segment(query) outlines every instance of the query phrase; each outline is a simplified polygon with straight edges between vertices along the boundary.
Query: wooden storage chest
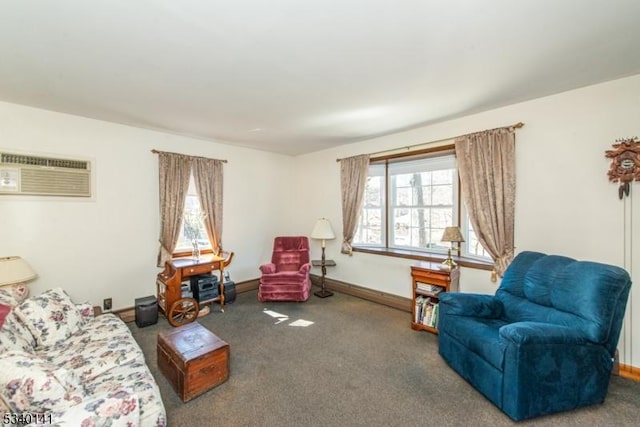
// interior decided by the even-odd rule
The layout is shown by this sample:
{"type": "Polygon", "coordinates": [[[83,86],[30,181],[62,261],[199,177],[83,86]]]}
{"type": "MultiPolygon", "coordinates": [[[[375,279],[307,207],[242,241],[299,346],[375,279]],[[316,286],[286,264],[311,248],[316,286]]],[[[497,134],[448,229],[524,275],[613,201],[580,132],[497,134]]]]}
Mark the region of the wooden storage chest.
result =
{"type": "Polygon", "coordinates": [[[158,367],[169,381],[182,400],[186,402],[212,388],[228,380],[230,359],[229,350],[229,345],[210,331],[198,323],[194,322],[168,331],[163,331],[158,335],[157,352],[158,367]]]}

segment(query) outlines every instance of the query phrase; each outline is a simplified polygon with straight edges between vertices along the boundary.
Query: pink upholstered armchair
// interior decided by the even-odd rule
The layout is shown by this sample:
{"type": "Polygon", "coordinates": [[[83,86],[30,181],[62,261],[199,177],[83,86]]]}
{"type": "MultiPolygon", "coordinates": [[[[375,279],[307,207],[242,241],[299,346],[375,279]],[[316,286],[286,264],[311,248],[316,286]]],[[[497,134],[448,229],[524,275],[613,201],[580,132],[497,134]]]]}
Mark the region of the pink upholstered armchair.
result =
{"type": "Polygon", "coordinates": [[[311,285],[309,274],[310,270],[309,255],[309,242],[306,236],[283,236],[274,238],[274,243],[271,263],[260,266],[262,274],[259,284],[258,295],[258,301],[306,301],[309,297],[311,285]]]}

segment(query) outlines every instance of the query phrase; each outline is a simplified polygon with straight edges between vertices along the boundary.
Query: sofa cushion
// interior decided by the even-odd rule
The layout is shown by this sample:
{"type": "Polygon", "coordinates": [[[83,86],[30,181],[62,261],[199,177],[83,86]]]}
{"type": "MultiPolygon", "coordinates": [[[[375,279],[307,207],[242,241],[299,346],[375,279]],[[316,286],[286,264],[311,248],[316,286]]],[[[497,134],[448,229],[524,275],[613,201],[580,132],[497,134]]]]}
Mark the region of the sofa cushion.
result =
{"type": "Polygon", "coordinates": [[[22,284],[13,284],[0,287],[0,303],[8,305],[14,307],[18,305],[24,301],[28,297],[29,291],[27,286],[22,284]]]}
{"type": "MultiPolygon", "coordinates": [[[[140,423],[139,410],[139,401],[137,395],[128,389],[119,389],[119,390],[94,397],[85,401],[80,404],[73,406],[64,411],[56,411],[50,412],[51,420],[58,420],[64,418],[69,425],[84,426],[95,426],[124,427],[146,425],[140,423]]],[[[45,422],[43,425],[51,425],[45,422]]]]}
{"type": "Polygon", "coordinates": [[[79,330],[84,323],[84,320],[79,311],[66,292],[60,288],[57,288],[48,290],[37,296],[28,299],[14,309],[16,314],[27,327],[35,339],[38,347],[43,347],[55,345],[58,341],[66,339],[79,330]]]}
{"type": "Polygon", "coordinates": [[[87,323],[84,328],[64,341],[54,347],[50,347],[38,352],[42,352],[42,356],[54,364],[63,367],[76,373],[84,384],[104,374],[115,367],[137,360],[144,359],[144,355],[132,336],[127,326],[113,314],[104,314],[87,323]]]}
{"type": "Polygon", "coordinates": [[[35,345],[35,342],[31,334],[24,326],[16,316],[14,311],[10,310],[6,315],[0,327],[0,353],[1,353],[13,350],[23,351],[29,353],[33,353],[35,345]]]}
{"type": "Polygon", "coordinates": [[[85,392],[95,396],[115,392],[124,387],[130,389],[138,398],[140,406],[140,426],[161,426],[166,425],[164,405],[163,404],[157,383],[142,358],[114,367],[103,374],[84,384],[85,392]]]}
{"type": "Polygon", "coordinates": [[[22,411],[43,413],[59,407],[82,401],[83,389],[78,379],[72,372],[54,365],[32,354],[18,351],[11,351],[0,355],[0,395],[9,408],[13,411],[22,411]]]}

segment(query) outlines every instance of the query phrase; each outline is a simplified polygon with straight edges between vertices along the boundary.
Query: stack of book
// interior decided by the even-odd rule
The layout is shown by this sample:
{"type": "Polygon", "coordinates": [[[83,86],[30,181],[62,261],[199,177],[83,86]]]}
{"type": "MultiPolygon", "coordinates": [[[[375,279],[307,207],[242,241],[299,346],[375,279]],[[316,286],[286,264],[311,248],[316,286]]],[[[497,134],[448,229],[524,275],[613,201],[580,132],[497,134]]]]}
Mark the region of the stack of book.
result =
{"type": "Polygon", "coordinates": [[[426,296],[420,295],[416,298],[415,317],[415,322],[421,324],[435,328],[437,327],[438,315],[438,301],[426,296]]]}
{"type": "Polygon", "coordinates": [[[420,282],[416,282],[416,289],[418,293],[423,294],[434,296],[436,296],[441,292],[445,289],[444,288],[440,286],[424,283],[420,282]]]}

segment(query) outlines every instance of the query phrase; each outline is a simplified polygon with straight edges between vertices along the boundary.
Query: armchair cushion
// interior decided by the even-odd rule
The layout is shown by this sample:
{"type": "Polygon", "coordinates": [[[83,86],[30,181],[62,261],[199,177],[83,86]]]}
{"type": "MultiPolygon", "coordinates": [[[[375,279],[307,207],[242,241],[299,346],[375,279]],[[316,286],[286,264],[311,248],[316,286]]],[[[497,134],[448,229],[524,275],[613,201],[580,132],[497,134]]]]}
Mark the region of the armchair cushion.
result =
{"type": "Polygon", "coordinates": [[[264,274],[272,274],[276,273],[276,265],[272,263],[268,263],[270,264],[265,264],[261,266],[260,267],[261,272],[264,274]]]}

